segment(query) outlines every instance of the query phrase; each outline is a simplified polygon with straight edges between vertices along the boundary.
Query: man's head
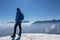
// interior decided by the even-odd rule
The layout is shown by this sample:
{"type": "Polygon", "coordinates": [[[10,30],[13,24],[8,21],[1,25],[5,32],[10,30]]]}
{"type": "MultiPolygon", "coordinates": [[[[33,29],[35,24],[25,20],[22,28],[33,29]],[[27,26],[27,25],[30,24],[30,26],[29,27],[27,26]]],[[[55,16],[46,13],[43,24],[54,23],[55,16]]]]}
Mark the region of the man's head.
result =
{"type": "Polygon", "coordinates": [[[20,11],[20,8],[15,9],[18,11],[20,11]]]}

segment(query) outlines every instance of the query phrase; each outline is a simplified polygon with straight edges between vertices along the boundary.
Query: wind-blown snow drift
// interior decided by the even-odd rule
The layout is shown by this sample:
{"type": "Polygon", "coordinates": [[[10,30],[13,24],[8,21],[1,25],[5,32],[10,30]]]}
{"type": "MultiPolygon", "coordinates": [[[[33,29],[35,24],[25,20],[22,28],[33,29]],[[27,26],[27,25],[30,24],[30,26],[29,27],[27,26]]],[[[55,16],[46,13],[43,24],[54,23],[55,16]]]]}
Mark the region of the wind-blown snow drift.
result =
{"type": "MultiPolygon", "coordinates": [[[[60,40],[60,35],[56,35],[50,34],[22,34],[22,37],[19,39],[24,40],[60,40]]],[[[4,37],[0,37],[0,40],[11,40],[13,39],[9,37],[11,36],[6,36],[4,37]]],[[[15,40],[19,37],[17,36],[16,36],[15,40]]]]}

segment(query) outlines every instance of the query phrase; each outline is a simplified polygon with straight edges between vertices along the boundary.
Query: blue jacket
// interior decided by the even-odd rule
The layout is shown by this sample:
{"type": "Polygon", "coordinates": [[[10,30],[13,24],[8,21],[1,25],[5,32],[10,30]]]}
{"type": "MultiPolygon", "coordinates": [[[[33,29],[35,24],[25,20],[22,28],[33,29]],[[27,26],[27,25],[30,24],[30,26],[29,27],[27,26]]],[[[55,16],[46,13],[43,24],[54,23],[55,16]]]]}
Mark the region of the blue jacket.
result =
{"type": "Polygon", "coordinates": [[[15,21],[17,22],[18,21],[19,23],[20,19],[19,21],[20,13],[22,12],[18,11],[16,13],[16,17],[15,21]]]}

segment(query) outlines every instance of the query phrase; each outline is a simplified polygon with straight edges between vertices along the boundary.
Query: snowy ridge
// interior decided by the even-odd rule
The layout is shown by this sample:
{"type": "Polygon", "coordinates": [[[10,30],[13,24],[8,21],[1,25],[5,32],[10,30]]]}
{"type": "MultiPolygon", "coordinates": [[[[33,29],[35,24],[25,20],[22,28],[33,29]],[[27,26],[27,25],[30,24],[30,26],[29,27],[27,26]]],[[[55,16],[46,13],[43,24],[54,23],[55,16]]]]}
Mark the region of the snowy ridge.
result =
{"type": "MultiPolygon", "coordinates": [[[[32,34],[22,34],[22,37],[18,40],[60,40],[60,35],[50,34],[34,34],[30,33],[32,34]]],[[[4,36],[6,37],[0,37],[0,40],[11,40],[14,39],[9,36],[4,36]]],[[[18,38],[18,35],[16,35],[15,40],[18,38]]]]}

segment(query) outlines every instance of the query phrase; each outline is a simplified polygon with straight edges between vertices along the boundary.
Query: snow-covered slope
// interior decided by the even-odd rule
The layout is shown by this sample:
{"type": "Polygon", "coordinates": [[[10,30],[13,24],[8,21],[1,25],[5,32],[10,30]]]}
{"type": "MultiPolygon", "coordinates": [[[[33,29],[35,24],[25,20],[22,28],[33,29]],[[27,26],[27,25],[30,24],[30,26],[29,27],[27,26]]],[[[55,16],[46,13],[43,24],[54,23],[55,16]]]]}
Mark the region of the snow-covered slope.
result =
{"type": "MultiPolygon", "coordinates": [[[[32,34],[22,34],[22,37],[18,40],[60,40],[60,35],[50,34],[34,34],[30,33],[32,34]]],[[[4,36],[6,37],[0,37],[0,40],[12,40],[14,39],[9,36],[4,36]]],[[[19,38],[18,35],[15,37],[15,40],[19,38]]]]}

